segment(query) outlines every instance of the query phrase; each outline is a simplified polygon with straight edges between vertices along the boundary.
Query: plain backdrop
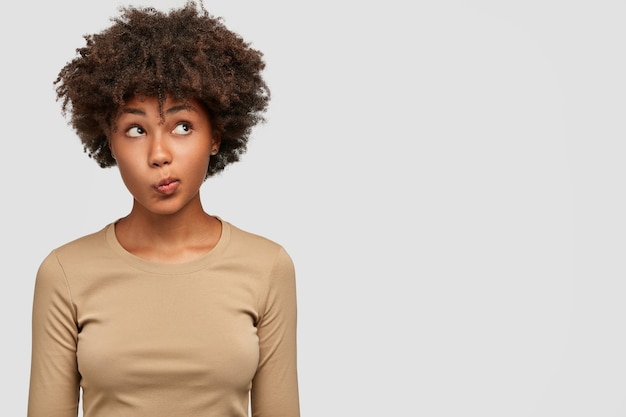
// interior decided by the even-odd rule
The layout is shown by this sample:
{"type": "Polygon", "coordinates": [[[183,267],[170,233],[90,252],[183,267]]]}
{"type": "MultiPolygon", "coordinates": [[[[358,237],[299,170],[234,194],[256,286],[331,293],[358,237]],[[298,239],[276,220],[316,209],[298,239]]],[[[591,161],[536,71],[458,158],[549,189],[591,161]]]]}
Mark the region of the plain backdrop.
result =
{"type": "MultiPolygon", "coordinates": [[[[254,130],[244,159],[202,186],[205,209],[245,229],[279,241],[293,257],[297,270],[299,309],[299,369],[302,417],[389,416],[573,417],[626,416],[626,345],[625,220],[626,4],[620,0],[430,1],[376,1],[321,0],[313,2],[206,0],[206,8],[265,54],[266,78],[273,94],[266,123],[254,130]]],[[[37,0],[5,3],[0,14],[0,42],[2,57],[1,163],[2,267],[0,314],[2,332],[1,415],[25,416],[30,362],[30,318],[34,277],[40,262],[54,247],[100,228],[128,212],[132,202],[115,168],[103,170],[87,157],[56,103],[52,80],[83,43],[82,35],[104,29],[121,4],[148,5],[165,10],[182,5],[184,0],[120,1],[37,0]]]]}

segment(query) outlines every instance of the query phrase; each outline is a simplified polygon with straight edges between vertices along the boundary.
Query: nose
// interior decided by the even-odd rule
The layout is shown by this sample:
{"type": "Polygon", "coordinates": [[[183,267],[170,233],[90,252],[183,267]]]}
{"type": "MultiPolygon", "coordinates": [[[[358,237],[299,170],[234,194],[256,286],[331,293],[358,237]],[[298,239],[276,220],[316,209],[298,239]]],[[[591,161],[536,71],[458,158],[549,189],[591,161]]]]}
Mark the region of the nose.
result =
{"type": "Polygon", "coordinates": [[[172,160],[172,155],[168,146],[165,138],[160,136],[158,137],[154,137],[151,143],[148,159],[149,164],[154,167],[161,167],[170,164],[172,160]]]}

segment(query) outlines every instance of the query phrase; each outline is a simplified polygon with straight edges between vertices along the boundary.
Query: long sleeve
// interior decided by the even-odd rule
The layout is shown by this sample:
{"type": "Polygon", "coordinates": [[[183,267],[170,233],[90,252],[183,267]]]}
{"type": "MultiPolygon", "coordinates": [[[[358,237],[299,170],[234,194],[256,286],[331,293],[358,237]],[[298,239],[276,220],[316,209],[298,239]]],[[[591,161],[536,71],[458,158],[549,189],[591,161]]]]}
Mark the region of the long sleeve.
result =
{"type": "Polygon", "coordinates": [[[32,318],[32,350],[30,384],[28,407],[28,417],[76,417],[78,413],[80,375],[78,371],[76,352],[78,333],[75,310],[71,298],[71,294],[62,268],[53,251],[42,263],[38,271],[35,284],[32,318]]]}
{"type": "Polygon", "coordinates": [[[28,417],[77,417],[80,403],[85,417],[169,417],[214,416],[247,417],[251,408],[253,417],[299,417],[298,384],[296,370],[296,295],[294,266],[287,252],[278,244],[223,222],[221,239],[210,252],[188,262],[167,264],[145,260],[126,251],[117,241],[113,222],[99,231],[56,248],[42,263],[36,277],[33,306],[31,376],[28,417]]]}
{"type": "Polygon", "coordinates": [[[260,353],[258,369],[253,380],[251,396],[253,417],[296,417],[300,416],[299,407],[296,344],[296,325],[297,319],[295,273],[293,264],[291,259],[285,251],[281,249],[274,265],[268,284],[267,297],[261,309],[262,315],[257,326],[260,353]]]}

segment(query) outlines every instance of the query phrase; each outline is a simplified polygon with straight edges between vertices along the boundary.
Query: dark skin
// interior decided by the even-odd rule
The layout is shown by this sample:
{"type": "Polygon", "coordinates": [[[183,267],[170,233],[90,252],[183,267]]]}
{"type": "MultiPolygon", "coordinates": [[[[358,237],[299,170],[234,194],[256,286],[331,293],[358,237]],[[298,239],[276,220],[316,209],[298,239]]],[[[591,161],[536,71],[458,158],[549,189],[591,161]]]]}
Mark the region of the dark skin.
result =
{"type": "Polygon", "coordinates": [[[204,180],[209,158],[218,150],[220,143],[219,137],[214,134],[208,114],[197,101],[184,103],[168,97],[163,104],[163,118],[157,97],[129,99],[116,122],[117,128],[110,134],[110,148],[117,161],[123,181],[133,197],[133,204],[130,214],[116,223],[116,235],[121,245],[129,252],[144,259],[164,263],[175,263],[189,261],[209,251],[216,245],[221,233],[221,222],[205,212],[202,206],[199,190],[204,180]]]}
{"type": "Polygon", "coordinates": [[[228,165],[238,161],[247,148],[247,143],[253,126],[265,120],[263,116],[269,102],[270,92],[261,75],[265,65],[262,59],[262,53],[252,48],[240,36],[226,28],[219,19],[211,16],[191,1],[183,7],[166,13],[147,8],[123,8],[121,14],[108,29],[96,34],[85,36],[86,46],[77,49],[78,55],[62,69],[55,81],[57,97],[63,104],[62,110],[68,116],[86,151],[102,168],[117,165],[109,150],[107,132],[114,127],[119,110],[129,98],[138,95],[158,98],[161,107],[166,96],[170,95],[181,101],[192,99],[198,100],[210,115],[214,130],[221,138],[220,152],[209,161],[207,177],[219,173],[228,165]]]}
{"type": "Polygon", "coordinates": [[[165,263],[177,263],[191,260],[211,250],[217,243],[221,234],[221,222],[203,209],[199,189],[205,179],[222,171],[228,164],[238,161],[245,151],[252,127],[261,122],[270,98],[269,90],[261,76],[264,65],[262,54],[190,0],[185,6],[166,13],[149,8],[124,8],[109,28],[99,33],[85,36],[86,44],[77,50],[77,56],[64,67],[55,81],[57,97],[89,156],[102,167],[118,166],[126,186],[133,197],[133,205],[129,214],[116,223],[116,235],[122,246],[131,253],[144,259],[165,263]]]}

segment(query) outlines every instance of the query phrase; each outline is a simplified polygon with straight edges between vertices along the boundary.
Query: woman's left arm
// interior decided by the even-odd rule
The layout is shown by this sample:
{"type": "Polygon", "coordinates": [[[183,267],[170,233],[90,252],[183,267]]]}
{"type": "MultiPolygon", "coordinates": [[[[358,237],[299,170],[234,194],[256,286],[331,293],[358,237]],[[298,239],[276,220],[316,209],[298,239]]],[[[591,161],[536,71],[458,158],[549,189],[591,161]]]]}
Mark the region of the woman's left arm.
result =
{"type": "Polygon", "coordinates": [[[260,351],[259,365],[252,383],[252,389],[251,396],[253,417],[300,417],[299,402],[296,345],[297,310],[296,299],[295,272],[293,262],[287,253],[282,248],[276,259],[269,281],[266,299],[257,328],[260,351]]]}

